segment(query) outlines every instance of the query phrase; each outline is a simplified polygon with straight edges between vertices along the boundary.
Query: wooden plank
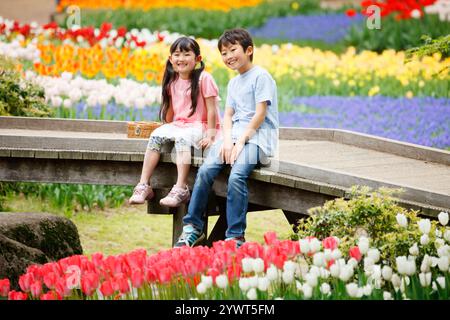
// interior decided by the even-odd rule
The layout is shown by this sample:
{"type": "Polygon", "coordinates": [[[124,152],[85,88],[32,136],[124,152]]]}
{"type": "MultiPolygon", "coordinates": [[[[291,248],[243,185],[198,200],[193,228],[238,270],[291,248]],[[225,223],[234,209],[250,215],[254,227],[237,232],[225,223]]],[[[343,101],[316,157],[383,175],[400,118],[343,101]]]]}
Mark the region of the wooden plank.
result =
{"type": "Polygon", "coordinates": [[[58,159],[59,153],[58,155],[58,151],[54,150],[36,150],[35,153],[35,158],[53,159],[58,159]]]}
{"type": "Polygon", "coordinates": [[[10,157],[11,155],[11,151],[10,149],[0,148],[0,157],[10,157]]]}
{"type": "Polygon", "coordinates": [[[79,159],[79,160],[83,159],[83,152],[79,151],[72,151],[60,150],[58,153],[59,159],[79,159]]]}
{"type": "Polygon", "coordinates": [[[34,150],[18,149],[14,150],[11,150],[11,158],[34,158],[35,153],[34,150]]]}

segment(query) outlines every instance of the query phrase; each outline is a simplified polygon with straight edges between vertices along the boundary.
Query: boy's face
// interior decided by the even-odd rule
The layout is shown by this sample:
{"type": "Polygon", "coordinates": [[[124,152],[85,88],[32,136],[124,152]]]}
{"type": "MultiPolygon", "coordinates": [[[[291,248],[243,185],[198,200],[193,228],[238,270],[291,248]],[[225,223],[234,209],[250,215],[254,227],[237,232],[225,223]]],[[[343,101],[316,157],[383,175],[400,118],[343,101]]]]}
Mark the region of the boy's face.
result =
{"type": "Polygon", "coordinates": [[[250,46],[244,51],[243,47],[238,43],[233,44],[223,45],[221,49],[221,53],[222,59],[226,66],[233,70],[237,70],[241,73],[247,69],[251,65],[251,61],[250,57],[253,52],[253,47],[250,46]]]}

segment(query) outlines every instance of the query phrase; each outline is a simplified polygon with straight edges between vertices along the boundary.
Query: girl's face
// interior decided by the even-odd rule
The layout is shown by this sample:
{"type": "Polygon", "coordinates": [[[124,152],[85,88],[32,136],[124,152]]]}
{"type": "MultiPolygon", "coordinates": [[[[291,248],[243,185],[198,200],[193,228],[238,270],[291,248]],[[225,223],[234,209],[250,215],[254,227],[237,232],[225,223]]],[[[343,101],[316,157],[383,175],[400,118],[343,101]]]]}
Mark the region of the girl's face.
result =
{"type": "Polygon", "coordinates": [[[190,73],[194,70],[197,63],[201,61],[201,56],[196,57],[194,51],[181,51],[178,47],[171,55],[169,58],[175,72],[179,73],[182,76],[186,76],[188,77],[190,73]]]}
{"type": "Polygon", "coordinates": [[[244,51],[243,47],[238,43],[233,44],[226,45],[222,46],[221,53],[222,59],[226,66],[233,70],[236,70],[241,73],[245,72],[251,66],[251,62],[250,57],[253,52],[253,48],[250,46],[244,51]]]}

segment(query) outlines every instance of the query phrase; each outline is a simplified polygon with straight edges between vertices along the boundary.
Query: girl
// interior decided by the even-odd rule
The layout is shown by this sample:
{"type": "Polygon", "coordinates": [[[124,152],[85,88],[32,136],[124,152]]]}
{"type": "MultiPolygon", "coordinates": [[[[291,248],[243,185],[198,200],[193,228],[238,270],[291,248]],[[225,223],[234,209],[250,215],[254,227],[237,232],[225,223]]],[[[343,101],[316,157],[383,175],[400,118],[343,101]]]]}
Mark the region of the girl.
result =
{"type": "Polygon", "coordinates": [[[218,88],[212,76],[204,70],[205,66],[201,56],[198,43],[193,39],[186,37],[180,37],[170,46],[170,55],[166,63],[162,86],[162,102],[160,110],[160,119],[164,124],[153,131],[150,137],[145,155],[140,181],[134,189],[133,194],[129,200],[129,204],[142,204],[151,199],[154,194],[149,182],[155,168],[160,158],[161,148],[166,141],[174,141],[177,157],[176,163],[178,172],[177,181],[168,195],[159,201],[162,206],[176,207],[190,200],[190,193],[187,183],[187,179],[190,167],[191,153],[191,146],[198,148],[208,148],[214,141],[220,127],[219,113],[217,109],[218,88]]]}

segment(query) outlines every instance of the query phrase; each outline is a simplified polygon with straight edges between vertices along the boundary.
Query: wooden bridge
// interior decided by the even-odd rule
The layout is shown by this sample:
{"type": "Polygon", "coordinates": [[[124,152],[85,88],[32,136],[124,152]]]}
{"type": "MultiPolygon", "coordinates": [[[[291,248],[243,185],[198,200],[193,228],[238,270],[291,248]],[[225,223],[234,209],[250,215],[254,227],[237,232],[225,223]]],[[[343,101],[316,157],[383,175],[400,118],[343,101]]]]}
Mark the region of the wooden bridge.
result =
{"type": "MultiPolygon", "coordinates": [[[[310,208],[323,205],[325,201],[338,197],[348,197],[349,188],[354,185],[364,185],[374,188],[384,187],[401,188],[405,191],[396,198],[400,205],[420,211],[422,215],[435,216],[441,211],[450,211],[450,152],[342,130],[319,129],[280,128],[280,153],[269,166],[254,170],[249,181],[249,211],[272,209],[282,209],[289,223],[294,225],[298,219],[307,215],[310,208]]],[[[53,119],[17,117],[0,117],[0,181],[18,181],[120,185],[134,186],[139,181],[147,140],[142,139],[127,139],[127,122],[113,121],[53,119]]],[[[181,233],[181,220],[187,208],[169,209],[158,206],[159,200],[176,181],[176,167],[172,161],[170,153],[164,153],[151,181],[157,196],[148,206],[148,214],[173,214],[173,240],[181,233]]],[[[227,184],[227,170],[218,176],[214,185],[205,219],[210,215],[224,213],[227,184]]],[[[223,239],[226,228],[225,214],[221,214],[206,243],[210,245],[214,240],[223,239]]],[[[198,166],[203,160],[199,157],[194,157],[189,182],[192,187],[198,166]]]]}

